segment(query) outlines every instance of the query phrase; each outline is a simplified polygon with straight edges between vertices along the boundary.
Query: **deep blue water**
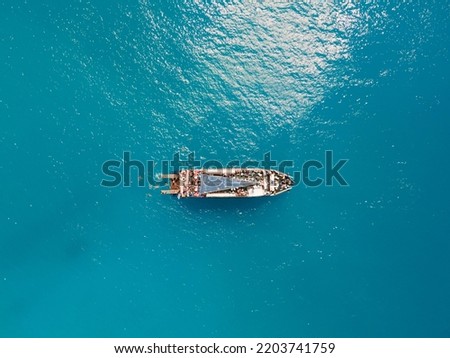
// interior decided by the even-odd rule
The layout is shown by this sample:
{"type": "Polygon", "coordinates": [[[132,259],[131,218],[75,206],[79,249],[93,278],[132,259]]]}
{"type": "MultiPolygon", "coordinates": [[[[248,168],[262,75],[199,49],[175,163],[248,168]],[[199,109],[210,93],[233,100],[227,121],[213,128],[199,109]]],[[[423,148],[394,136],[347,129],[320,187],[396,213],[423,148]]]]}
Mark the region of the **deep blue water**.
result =
{"type": "Polygon", "coordinates": [[[450,337],[450,275],[449,178],[450,126],[449,5],[446,1],[309,2],[263,3],[141,0],[119,5],[106,0],[52,3],[3,1],[0,5],[0,175],[0,336],[5,337],[380,337],[450,337]],[[158,188],[102,188],[101,164],[108,159],[120,159],[127,149],[136,160],[169,160],[174,152],[194,152],[203,159],[232,160],[260,159],[268,150],[276,160],[295,160],[297,171],[307,159],[323,159],[325,150],[333,150],[335,158],[350,159],[342,171],[350,186],[307,188],[301,185],[276,199],[216,201],[185,201],[159,195],[158,188]]]}

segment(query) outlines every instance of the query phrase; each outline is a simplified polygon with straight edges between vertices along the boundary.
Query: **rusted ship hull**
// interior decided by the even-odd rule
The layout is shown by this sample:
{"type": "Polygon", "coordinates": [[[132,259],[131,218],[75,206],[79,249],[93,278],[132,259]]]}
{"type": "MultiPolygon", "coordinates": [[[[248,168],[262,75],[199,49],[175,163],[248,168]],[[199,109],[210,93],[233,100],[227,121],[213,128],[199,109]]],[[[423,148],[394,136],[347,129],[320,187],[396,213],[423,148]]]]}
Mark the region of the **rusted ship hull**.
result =
{"type": "Polygon", "coordinates": [[[162,176],[169,179],[169,190],[161,190],[161,194],[176,195],[180,198],[246,198],[253,197],[274,196],[289,191],[292,187],[294,183],[292,178],[288,175],[279,171],[254,168],[245,169],[237,168],[228,168],[224,169],[195,169],[183,170],[178,173],[172,174],[162,176]]]}

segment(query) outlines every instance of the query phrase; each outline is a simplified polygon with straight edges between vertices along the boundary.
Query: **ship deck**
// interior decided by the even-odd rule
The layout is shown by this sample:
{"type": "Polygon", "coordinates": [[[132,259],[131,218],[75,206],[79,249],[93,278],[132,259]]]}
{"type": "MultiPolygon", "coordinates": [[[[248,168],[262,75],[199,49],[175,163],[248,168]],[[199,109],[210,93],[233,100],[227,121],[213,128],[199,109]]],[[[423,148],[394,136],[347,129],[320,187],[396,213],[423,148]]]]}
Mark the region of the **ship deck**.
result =
{"type": "Polygon", "coordinates": [[[180,198],[196,197],[201,198],[251,197],[272,196],[291,190],[294,181],[286,174],[278,171],[253,168],[246,169],[234,168],[227,168],[225,169],[201,169],[183,170],[176,174],[165,175],[164,177],[170,179],[169,184],[171,189],[160,191],[164,194],[176,195],[180,198]]]}

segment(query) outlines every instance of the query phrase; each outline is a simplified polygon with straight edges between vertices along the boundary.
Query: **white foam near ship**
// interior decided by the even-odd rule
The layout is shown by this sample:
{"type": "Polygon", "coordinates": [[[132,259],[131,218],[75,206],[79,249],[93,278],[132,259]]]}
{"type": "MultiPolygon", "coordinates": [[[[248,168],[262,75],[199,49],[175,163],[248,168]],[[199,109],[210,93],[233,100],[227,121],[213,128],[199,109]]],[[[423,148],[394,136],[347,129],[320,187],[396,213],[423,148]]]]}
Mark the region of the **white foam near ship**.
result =
{"type": "Polygon", "coordinates": [[[161,191],[161,194],[176,195],[180,198],[234,198],[272,196],[281,194],[290,190],[294,183],[293,179],[288,175],[279,171],[255,168],[226,168],[222,169],[194,169],[182,170],[178,173],[161,175],[170,180],[170,189],[161,191]]]}

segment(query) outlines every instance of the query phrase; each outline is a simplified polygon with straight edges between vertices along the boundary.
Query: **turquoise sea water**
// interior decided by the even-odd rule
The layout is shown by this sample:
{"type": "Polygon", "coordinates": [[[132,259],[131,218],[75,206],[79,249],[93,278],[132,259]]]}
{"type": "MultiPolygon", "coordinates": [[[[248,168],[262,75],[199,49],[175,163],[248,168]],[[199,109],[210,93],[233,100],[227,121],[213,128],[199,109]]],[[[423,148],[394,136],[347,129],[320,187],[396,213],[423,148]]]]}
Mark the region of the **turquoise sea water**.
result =
{"type": "Polygon", "coordinates": [[[51,3],[2,1],[0,5],[0,176],[0,337],[450,337],[450,248],[448,162],[450,125],[449,6],[446,1],[327,1],[277,2],[135,1],[127,3],[83,1],[51,3]],[[325,150],[334,150],[334,157],[350,159],[342,171],[350,186],[307,188],[301,185],[275,199],[233,201],[186,201],[158,195],[160,190],[140,187],[107,189],[100,187],[102,162],[120,157],[128,149],[136,160],[169,160],[174,152],[194,152],[203,159],[232,160],[260,159],[269,150],[275,160],[295,160],[297,171],[307,159],[323,159],[325,150]]]}

